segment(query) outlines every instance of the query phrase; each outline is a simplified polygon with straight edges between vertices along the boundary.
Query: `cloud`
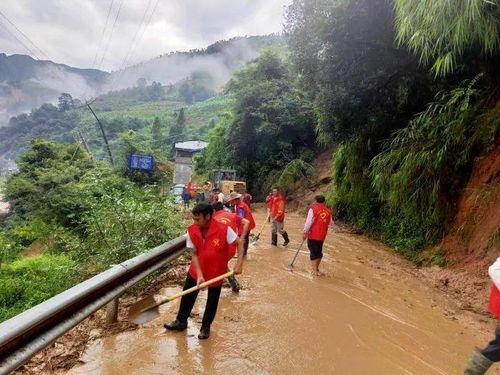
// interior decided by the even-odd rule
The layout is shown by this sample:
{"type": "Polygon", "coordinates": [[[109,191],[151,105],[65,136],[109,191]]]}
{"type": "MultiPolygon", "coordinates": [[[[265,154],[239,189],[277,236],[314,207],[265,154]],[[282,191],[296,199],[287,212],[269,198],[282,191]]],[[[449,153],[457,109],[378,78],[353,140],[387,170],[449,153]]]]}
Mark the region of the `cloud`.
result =
{"type": "MultiPolygon", "coordinates": [[[[97,53],[97,66],[107,71],[121,69],[128,55],[127,66],[171,51],[205,47],[215,41],[242,35],[258,35],[281,31],[283,8],[292,0],[77,0],[66,1],[54,0],[8,0],[0,3],[0,10],[42,50],[54,61],[82,68],[92,67],[97,53]],[[143,37],[136,45],[135,51],[131,51],[132,42],[136,34],[143,37]],[[110,3],[113,2],[106,32],[102,38],[110,3]],[[146,22],[151,15],[151,21],[147,28],[140,28],[146,10],[146,22]],[[122,6],[112,36],[110,32],[121,2],[122,6]],[[108,50],[103,58],[103,53],[108,44],[108,50]],[[153,14],[151,10],[157,5],[153,14]],[[102,66],[98,66],[102,58],[102,66]]],[[[0,52],[29,54],[25,48],[17,42],[0,26],[0,52]]],[[[20,37],[10,24],[0,17],[1,24],[20,37]]],[[[42,54],[24,40],[27,46],[43,59],[42,54]]]]}

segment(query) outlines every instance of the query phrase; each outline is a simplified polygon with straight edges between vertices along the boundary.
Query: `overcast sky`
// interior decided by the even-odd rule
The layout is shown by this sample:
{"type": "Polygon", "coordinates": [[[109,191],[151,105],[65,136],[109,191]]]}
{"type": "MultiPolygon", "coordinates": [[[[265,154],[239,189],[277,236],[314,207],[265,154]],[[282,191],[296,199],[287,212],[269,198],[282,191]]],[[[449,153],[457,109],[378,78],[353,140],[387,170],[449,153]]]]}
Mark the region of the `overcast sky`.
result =
{"type": "Polygon", "coordinates": [[[19,53],[32,55],[12,34],[16,36],[41,59],[46,59],[45,55],[54,61],[81,68],[94,67],[109,71],[144,60],[172,51],[205,47],[215,41],[243,35],[259,35],[282,31],[282,16],[284,8],[292,0],[1,0],[0,8],[0,51],[9,54],[19,53]],[[26,40],[20,32],[1,15],[3,14],[42,51],[40,51],[26,40]],[[103,32],[108,18],[108,24],[103,38],[103,32]],[[102,58],[107,45],[107,53],[102,58]],[[133,49],[134,36],[136,41],[133,49]]]}

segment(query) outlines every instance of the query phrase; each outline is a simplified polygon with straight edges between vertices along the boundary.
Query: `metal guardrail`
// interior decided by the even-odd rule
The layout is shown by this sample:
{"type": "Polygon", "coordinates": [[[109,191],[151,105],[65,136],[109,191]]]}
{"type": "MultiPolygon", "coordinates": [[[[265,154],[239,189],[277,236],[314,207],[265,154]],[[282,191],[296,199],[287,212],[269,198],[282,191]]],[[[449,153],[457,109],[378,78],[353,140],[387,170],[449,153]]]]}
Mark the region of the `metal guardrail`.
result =
{"type": "Polygon", "coordinates": [[[73,287],[14,317],[0,324],[0,374],[7,374],[16,369],[26,362],[39,351],[52,343],[58,338],[96,311],[107,304],[117,313],[117,298],[128,289],[152,273],[183,254],[186,250],[184,237],[178,237],[136,257],[132,258],[73,287]]]}

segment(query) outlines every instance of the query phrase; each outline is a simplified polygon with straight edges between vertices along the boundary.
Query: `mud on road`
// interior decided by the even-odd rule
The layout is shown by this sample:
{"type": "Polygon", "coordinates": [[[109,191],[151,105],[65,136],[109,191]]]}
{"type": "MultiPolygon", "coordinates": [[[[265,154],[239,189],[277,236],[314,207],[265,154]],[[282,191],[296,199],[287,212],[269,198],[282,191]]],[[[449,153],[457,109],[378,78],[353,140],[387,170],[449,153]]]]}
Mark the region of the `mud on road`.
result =
{"type": "MultiPolygon", "coordinates": [[[[486,323],[477,324],[479,317],[472,313],[459,310],[455,302],[419,278],[414,266],[377,242],[355,234],[331,232],[326,240],[323,267],[324,277],[309,276],[308,252],[302,250],[293,272],[285,270],[300,242],[302,217],[289,215],[287,225],[292,241],[288,248],[269,246],[270,236],[267,230],[250,250],[243,274],[239,278],[243,288],[239,295],[232,294],[229,289],[224,289],[210,340],[198,341],[197,336],[206,297],[204,291],[200,295],[186,332],[178,333],[166,332],[161,325],[174,319],[179,301],[162,306],[160,318],[137,329],[102,338],[91,343],[80,360],[84,364],[70,370],[68,374],[229,374],[234,372],[250,374],[460,374],[473,346],[484,345],[489,337],[486,323]]],[[[164,296],[179,291],[179,286],[158,291],[164,296]]],[[[500,374],[500,370],[494,367],[490,374],[500,374]]],[[[263,215],[257,214],[257,219],[262,223],[263,215]]]]}

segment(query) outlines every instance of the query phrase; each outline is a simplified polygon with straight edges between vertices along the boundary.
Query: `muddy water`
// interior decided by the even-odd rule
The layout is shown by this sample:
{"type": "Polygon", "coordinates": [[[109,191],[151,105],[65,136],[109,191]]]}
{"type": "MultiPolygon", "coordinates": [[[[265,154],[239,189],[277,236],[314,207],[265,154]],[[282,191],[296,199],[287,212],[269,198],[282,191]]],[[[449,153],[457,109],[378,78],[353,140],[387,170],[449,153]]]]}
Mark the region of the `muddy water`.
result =
{"type": "MultiPolygon", "coordinates": [[[[441,294],[403,270],[409,265],[382,245],[361,236],[342,233],[330,233],[326,241],[324,261],[322,265],[325,276],[313,277],[308,274],[308,254],[304,251],[299,255],[293,273],[284,268],[291,260],[294,250],[298,248],[303,218],[291,215],[286,222],[292,239],[289,249],[270,247],[269,233],[264,233],[250,252],[243,274],[239,278],[244,288],[239,295],[233,295],[228,289],[224,289],[210,340],[198,341],[197,336],[205,301],[205,293],[200,295],[187,331],[182,333],[165,332],[161,324],[175,318],[178,302],[162,307],[160,318],[135,331],[112,336],[91,344],[82,358],[85,364],[70,371],[72,375],[91,374],[258,374],[459,374],[474,345],[483,345],[488,338],[462,326],[450,316],[451,308],[441,294]]],[[[178,290],[172,289],[161,291],[166,295],[178,290]]],[[[256,215],[262,222],[264,216],[256,215]]]]}

